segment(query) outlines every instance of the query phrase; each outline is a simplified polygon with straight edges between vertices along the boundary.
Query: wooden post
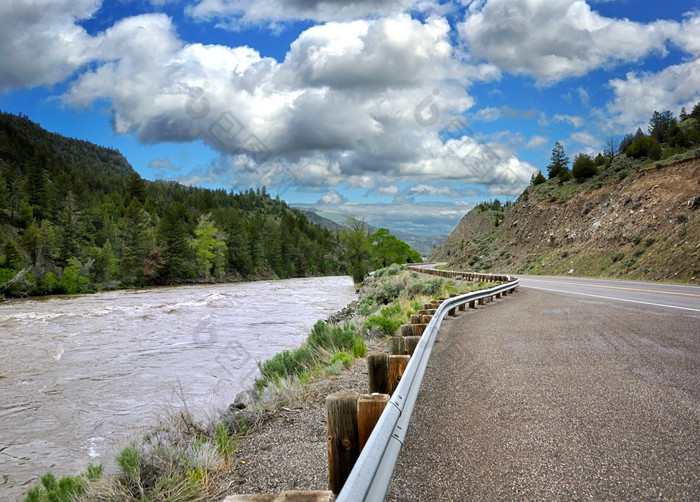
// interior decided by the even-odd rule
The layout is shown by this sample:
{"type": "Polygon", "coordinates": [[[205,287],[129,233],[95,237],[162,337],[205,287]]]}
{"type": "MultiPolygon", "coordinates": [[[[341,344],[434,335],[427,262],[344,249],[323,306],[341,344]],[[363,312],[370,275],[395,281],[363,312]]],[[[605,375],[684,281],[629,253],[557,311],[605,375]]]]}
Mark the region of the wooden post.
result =
{"type": "Polygon", "coordinates": [[[357,402],[358,424],[358,430],[359,448],[361,452],[370,436],[386,405],[390,398],[389,394],[372,394],[370,395],[361,395],[357,402]]]}
{"type": "Polygon", "coordinates": [[[465,307],[466,305],[467,304],[463,303],[459,305],[457,309],[459,311],[465,311],[465,307]]]}
{"type": "Polygon", "coordinates": [[[401,378],[410,359],[410,356],[406,355],[392,355],[388,357],[388,370],[389,390],[389,394],[393,394],[401,378]]]}
{"type": "Polygon", "coordinates": [[[401,326],[400,330],[401,336],[415,336],[415,326],[417,325],[411,324],[405,324],[401,326]]]}
{"type": "Polygon", "coordinates": [[[329,488],[335,495],[340,492],[359,455],[357,403],[359,395],[355,393],[334,393],[326,398],[328,442],[329,488]]]}
{"type": "Polygon", "coordinates": [[[405,336],[422,336],[427,326],[427,324],[417,324],[413,325],[413,332],[405,336]]]}
{"type": "Polygon", "coordinates": [[[475,309],[476,307],[475,301],[473,300],[469,302],[469,308],[475,309]]]}
{"type": "Polygon", "coordinates": [[[421,322],[421,317],[423,317],[419,314],[412,314],[410,318],[410,319],[411,324],[416,324],[421,322]]]}
{"type": "Polygon", "coordinates": [[[368,371],[369,391],[371,393],[389,393],[388,366],[388,355],[383,353],[379,353],[375,354],[371,354],[367,356],[368,371]]]}
{"type": "Polygon", "coordinates": [[[478,305],[484,305],[484,298],[482,298],[478,300],[478,305]]]}
{"type": "Polygon", "coordinates": [[[451,308],[453,309],[449,309],[448,314],[450,316],[456,316],[456,308],[451,308]]]}
{"type": "Polygon", "coordinates": [[[387,340],[387,352],[391,355],[405,355],[404,337],[389,337],[387,340]]]}
{"type": "Polygon", "coordinates": [[[414,352],[416,347],[420,340],[420,336],[415,336],[413,337],[405,337],[404,339],[405,353],[409,355],[409,356],[413,355],[414,352]]]}

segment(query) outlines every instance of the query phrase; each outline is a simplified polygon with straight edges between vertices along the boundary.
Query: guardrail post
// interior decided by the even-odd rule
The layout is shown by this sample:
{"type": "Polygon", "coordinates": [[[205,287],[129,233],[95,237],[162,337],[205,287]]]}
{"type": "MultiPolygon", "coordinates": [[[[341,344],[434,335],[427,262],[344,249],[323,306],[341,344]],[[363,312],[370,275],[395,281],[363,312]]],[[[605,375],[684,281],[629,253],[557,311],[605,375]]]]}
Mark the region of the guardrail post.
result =
{"type": "Polygon", "coordinates": [[[389,393],[388,364],[388,355],[383,353],[379,353],[375,354],[371,354],[367,356],[368,371],[369,391],[371,393],[389,393]]]}
{"type": "Polygon", "coordinates": [[[388,394],[366,394],[360,396],[357,402],[358,426],[358,430],[359,448],[361,452],[364,447],[376,424],[390,398],[388,394]]]}
{"type": "Polygon", "coordinates": [[[389,337],[387,340],[387,352],[391,355],[403,355],[406,353],[405,350],[404,337],[389,337]]]}
{"type": "Polygon", "coordinates": [[[404,337],[404,343],[405,353],[412,356],[418,343],[419,343],[421,336],[412,336],[410,337],[404,337]]]}
{"type": "Polygon", "coordinates": [[[398,385],[401,378],[410,359],[410,356],[406,355],[390,355],[388,358],[388,372],[389,390],[389,394],[392,394],[398,385]]]}
{"type": "Polygon", "coordinates": [[[328,443],[329,487],[332,492],[337,495],[341,490],[359,455],[358,425],[357,404],[359,395],[355,393],[334,393],[326,398],[328,443]]]}

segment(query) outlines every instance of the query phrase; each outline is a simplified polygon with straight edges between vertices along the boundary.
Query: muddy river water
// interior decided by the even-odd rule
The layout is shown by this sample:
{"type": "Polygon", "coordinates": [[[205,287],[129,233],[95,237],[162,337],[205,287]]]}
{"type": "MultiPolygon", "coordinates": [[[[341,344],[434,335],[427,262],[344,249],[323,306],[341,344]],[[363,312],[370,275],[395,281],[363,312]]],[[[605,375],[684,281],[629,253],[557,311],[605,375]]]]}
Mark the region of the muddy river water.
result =
{"type": "Polygon", "coordinates": [[[357,298],[350,277],[330,277],[276,281],[118,291],[82,296],[24,300],[0,304],[0,500],[17,500],[49,470],[58,476],[78,474],[90,463],[104,463],[108,471],[113,469],[115,454],[130,440],[171,410],[183,408],[183,399],[194,416],[212,414],[231,403],[237,393],[250,387],[258,375],[257,360],[265,360],[281,350],[299,347],[316,321],[327,317],[357,298]]]}

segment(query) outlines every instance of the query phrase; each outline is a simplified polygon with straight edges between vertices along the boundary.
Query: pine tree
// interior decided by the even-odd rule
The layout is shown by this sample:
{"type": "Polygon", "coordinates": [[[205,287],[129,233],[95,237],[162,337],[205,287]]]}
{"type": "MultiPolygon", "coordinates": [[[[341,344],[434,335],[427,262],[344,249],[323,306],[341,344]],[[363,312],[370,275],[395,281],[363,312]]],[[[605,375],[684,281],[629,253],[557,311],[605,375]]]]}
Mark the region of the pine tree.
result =
{"type": "Polygon", "coordinates": [[[566,155],[563,145],[557,141],[552,151],[550,159],[550,163],[547,167],[550,180],[551,179],[557,177],[561,178],[564,171],[568,171],[569,158],[566,155]]]}

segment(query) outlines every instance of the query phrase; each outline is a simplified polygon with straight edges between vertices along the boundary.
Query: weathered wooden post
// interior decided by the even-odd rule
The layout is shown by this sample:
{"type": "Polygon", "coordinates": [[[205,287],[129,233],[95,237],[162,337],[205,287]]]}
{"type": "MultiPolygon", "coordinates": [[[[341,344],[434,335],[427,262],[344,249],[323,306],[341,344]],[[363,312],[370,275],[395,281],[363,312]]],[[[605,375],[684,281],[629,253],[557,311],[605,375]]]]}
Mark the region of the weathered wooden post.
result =
{"type": "Polygon", "coordinates": [[[470,302],[469,300],[469,308],[474,309],[476,309],[476,304],[475,300],[471,300],[470,302]]]}
{"type": "Polygon", "coordinates": [[[389,394],[393,394],[401,378],[410,359],[410,356],[406,355],[392,355],[388,357],[388,370],[389,390],[389,394]]]}
{"type": "Polygon", "coordinates": [[[367,356],[368,371],[369,391],[371,393],[390,393],[388,374],[388,355],[383,353],[376,353],[367,356]]]}
{"type": "Polygon", "coordinates": [[[405,353],[411,356],[414,352],[416,347],[419,342],[421,337],[417,336],[411,337],[405,337],[404,340],[405,353]]]}
{"type": "Polygon", "coordinates": [[[334,393],[326,398],[328,442],[329,488],[334,494],[338,494],[342,488],[354,465],[359,455],[358,424],[357,404],[359,395],[355,393],[334,393]]]}
{"type": "Polygon", "coordinates": [[[404,355],[405,353],[404,337],[389,337],[387,340],[387,352],[391,355],[404,355]]]}
{"type": "Polygon", "coordinates": [[[358,430],[359,448],[361,452],[370,436],[377,422],[390,398],[389,394],[366,394],[360,396],[357,402],[358,424],[358,430]]]}

